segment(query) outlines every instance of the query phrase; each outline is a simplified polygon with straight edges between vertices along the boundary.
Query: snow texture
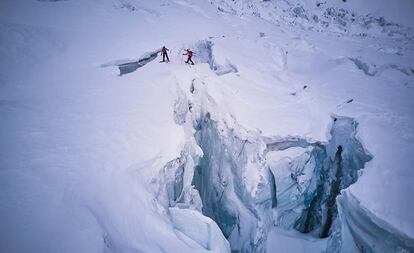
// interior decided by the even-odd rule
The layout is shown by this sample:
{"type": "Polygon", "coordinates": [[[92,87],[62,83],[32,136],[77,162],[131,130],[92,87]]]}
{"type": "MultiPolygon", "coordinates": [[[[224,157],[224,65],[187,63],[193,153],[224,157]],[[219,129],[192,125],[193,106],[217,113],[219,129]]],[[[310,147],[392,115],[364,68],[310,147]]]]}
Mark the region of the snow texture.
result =
{"type": "Polygon", "coordinates": [[[2,0],[0,8],[0,147],[0,252],[304,252],[414,252],[414,203],[410,202],[414,186],[413,158],[414,142],[414,5],[412,0],[321,1],[313,0],[209,0],[205,1],[173,0],[139,1],[135,0],[65,1],[2,0]],[[170,63],[160,62],[160,49],[164,44],[169,50],[170,63]],[[192,49],[194,65],[185,64],[185,49],[192,49]]]}

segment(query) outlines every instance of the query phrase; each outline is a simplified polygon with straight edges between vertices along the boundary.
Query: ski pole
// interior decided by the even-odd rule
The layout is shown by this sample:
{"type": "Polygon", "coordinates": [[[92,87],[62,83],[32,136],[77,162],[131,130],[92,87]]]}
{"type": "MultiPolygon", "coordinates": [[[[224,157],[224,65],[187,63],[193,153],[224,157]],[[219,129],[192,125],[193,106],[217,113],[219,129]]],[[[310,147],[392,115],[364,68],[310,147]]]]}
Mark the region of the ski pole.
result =
{"type": "Polygon", "coordinates": [[[184,58],[183,60],[184,56],[185,55],[181,54],[182,50],[180,53],[181,55],[181,62],[183,65],[184,62],[184,58]]]}

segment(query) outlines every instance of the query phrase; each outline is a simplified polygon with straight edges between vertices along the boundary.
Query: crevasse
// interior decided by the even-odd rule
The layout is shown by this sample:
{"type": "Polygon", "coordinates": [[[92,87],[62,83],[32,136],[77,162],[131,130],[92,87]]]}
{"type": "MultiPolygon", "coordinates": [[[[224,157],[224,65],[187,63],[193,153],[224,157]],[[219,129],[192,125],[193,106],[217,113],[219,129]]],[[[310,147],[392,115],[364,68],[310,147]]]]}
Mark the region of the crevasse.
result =
{"type": "Polygon", "coordinates": [[[248,140],[244,140],[239,137],[230,129],[225,128],[221,129],[207,114],[195,122],[195,139],[203,152],[203,156],[196,167],[194,173],[193,184],[200,194],[203,205],[202,210],[203,214],[215,220],[225,236],[229,241],[233,251],[248,252],[263,252],[268,228],[273,223],[270,211],[275,200],[274,182],[271,178],[262,153],[264,146],[259,142],[255,143],[248,140]]]}
{"type": "MultiPolygon", "coordinates": [[[[209,96],[209,104],[197,103],[187,98],[178,98],[174,111],[174,118],[177,124],[182,125],[188,135],[188,140],[179,157],[165,165],[157,182],[158,187],[157,198],[171,215],[173,225],[182,234],[186,234],[207,249],[215,249],[221,252],[244,252],[265,252],[268,231],[274,225],[288,229],[293,229],[321,238],[329,237],[327,248],[330,252],[347,252],[347,245],[353,245],[354,249],[370,251],[381,237],[370,237],[365,230],[358,229],[357,220],[373,216],[360,206],[353,204],[355,200],[350,201],[344,190],[357,181],[365,164],[373,158],[364,148],[357,135],[358,124],[353,118],[334,116],[329,131],[330,137],[327,143],[305,139],[300,137],[265,137],[254,131],[246,131],[236,123],[230,125],[224,120],[218,118],[214,109],[216,105],[213,98],[209,96]],[[210,218],[217,226],[208,225],[208,229],[189,228],[189,224],[196,226],[204,226],[211,223],[198,216],[198,221],[182,219],[180,209],[190,209],[210,218]],[[221,243],[215,245],[210,239],[214,238],[221,243]],[[193,232],[200,233],[200,237],[194,237],[193,232]],[[348,212],[343,206],[351,208],[348,212]],[[209,231],[204,236],[203,231],[209,231]]],[[[388,249],[397,247],[410,250],[413,244],[409,239],[396,235],[391,246],[387,244],[381,248],[388,249]]],[[[190,93],[195,96],[203,91],[193,80],[190,93]]],[[[366,226],[378,227],[381,222],[370,218],[366,226]]],[[[388,231],[381,227],[376,230],[388,231]]]]}

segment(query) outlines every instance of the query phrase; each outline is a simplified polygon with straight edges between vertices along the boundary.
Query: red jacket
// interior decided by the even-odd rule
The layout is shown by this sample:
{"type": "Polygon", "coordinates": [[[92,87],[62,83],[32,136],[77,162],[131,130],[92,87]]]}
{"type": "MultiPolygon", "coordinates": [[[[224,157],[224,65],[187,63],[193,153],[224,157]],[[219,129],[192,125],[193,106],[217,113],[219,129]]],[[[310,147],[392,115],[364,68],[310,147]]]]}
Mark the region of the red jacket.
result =
{"type": "Polygon", "coordinates": [[[184,54],[187,55],[189,55],[187,56],[191,58],[193,54],[193,52],[189,50],[186,50],[188,51],[184,54]]]}
{"type": "Polygon", "coordinates": [[[169,49],[165,47],[163,47],[162,50],[162,51],[165,55],[169,49]]]}

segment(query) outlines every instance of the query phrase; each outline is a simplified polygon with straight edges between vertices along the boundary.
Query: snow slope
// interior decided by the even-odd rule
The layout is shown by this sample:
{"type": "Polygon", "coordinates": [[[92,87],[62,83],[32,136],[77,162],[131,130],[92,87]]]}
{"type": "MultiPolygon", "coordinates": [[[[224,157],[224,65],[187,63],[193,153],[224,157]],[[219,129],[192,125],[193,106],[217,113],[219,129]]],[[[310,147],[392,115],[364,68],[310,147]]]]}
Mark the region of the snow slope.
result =
{"type": "MultiPolygon", "coordinates": [[[[300,252],[308,248],[317,252],[321,249],[349,252],[357,249],[378,252],[390,250],[414,250],[414,230],[413,205],[409,194],[414,191],[411,151],[414,147],[414,71],[413,6],[411,1],[335,1],[317,6],[317,1],[232,1],[222,0],[204,1],[174,0],[140,1],[136,0],[66,1],[3,0],[0,4],[0,133],[0,252],[229,252],[230,248],[244,252],[300,252]],[[319,197],[312,189],[317,170],[305,165],[299,186],[309,186],[306,190],[288,192],[294,201],[285,203],[277,182],[292,184],[289,164],[303,164],[301,159],[312,156],[313,147],[323,147],[327,154],[326,161],[333,161],[337,145],[331,130],[335,124],[333,118],[351,118],[357,122],[356,138],[363,146],[363,151],[373,157],[354,176],[356,181],[340,195],[340,204],[328,239],[319,239],[316,230],[304,235],[295,230],[294,223],[309,206],[303,192],[314,198],[319,197]],[[390,245],[381,244],[383,237],[372,237],[354,224],[369,218],[374,222],[359,223],[393,239],[390,245]],[[164,45],[170,48],[170,64],[158,63],[160,57],[141,62],[164,45]],[[196,66],[184,65],[183,48],[194,48],[196,66]],[[128,72],[121,76],[117,65],[128,63],[128,72]],[[289,138],[298,138],[296,144],[289,146],[289,138]],[[287,148],[274,148],[279,142],[287,148]],[[275,171],[288,172],[273,175],[275,171]]],[[[352,138],[341,136],[338,146],[352,138]]]]}

